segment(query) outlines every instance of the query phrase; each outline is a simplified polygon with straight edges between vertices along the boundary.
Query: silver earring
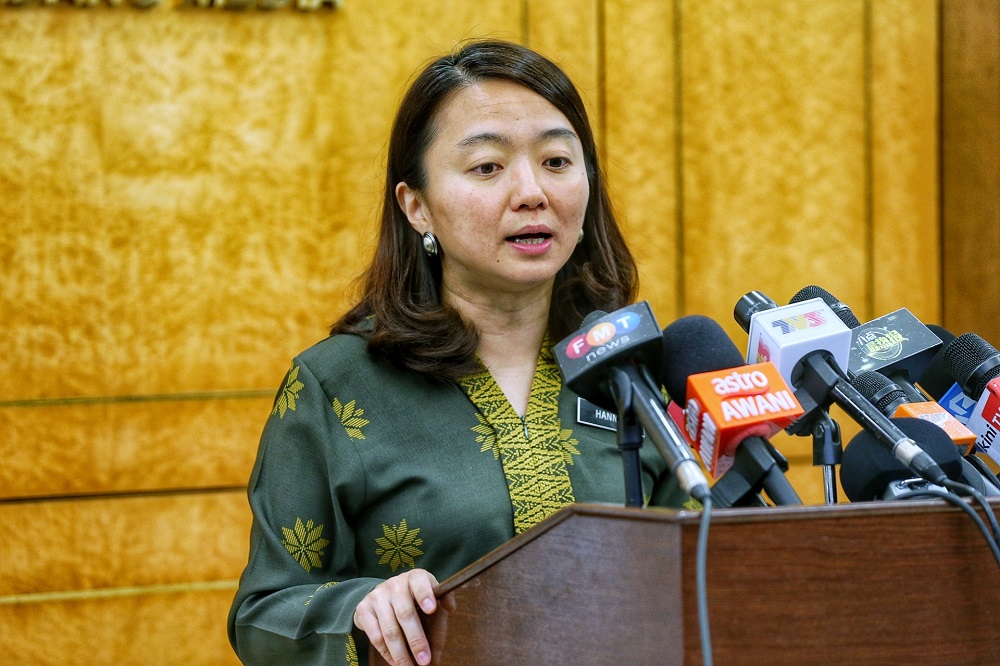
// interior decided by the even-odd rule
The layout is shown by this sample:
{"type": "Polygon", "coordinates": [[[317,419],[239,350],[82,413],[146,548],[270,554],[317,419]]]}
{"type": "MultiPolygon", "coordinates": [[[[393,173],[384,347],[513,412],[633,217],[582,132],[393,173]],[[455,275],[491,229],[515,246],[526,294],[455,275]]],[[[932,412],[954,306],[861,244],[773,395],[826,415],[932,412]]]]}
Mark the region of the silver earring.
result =
{"type": "Polygon", "coordinates": [[[439,253],[439,245],[435,236],[430,232],[425,232],[422,237],[422,244],[424,252],[428,257],[436,257],[439,253]]]}
{"type": "Polygon", "coordinates": [[[579,244],[583,241],[584,237],[584,230],[582,226],[581,228],[578,235],[577,245],[578,244],[579,244]]]}

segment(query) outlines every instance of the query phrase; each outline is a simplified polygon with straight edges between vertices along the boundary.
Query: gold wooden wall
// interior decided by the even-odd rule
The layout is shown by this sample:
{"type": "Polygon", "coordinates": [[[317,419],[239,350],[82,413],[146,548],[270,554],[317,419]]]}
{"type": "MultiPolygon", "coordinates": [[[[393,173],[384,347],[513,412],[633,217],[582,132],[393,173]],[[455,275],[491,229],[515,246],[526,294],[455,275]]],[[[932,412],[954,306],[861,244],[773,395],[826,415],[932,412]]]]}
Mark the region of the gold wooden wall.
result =
{"type": "Polygon", "coordinates": [[[949,231],[942,239],[944,273],[943,306],[945,323],[955,335],[973,331],[1000,347],[1000,319],[996,314],[996,305],[1000,299],[1000,282],[995,278],[1000,272],[1000,256],[995,250],[1000,244],[1000,4],[994,0],[950,0],[941,6],[941,130],[942,211],[943,227],[949,231]]]}
{"type": "MultiPolygon", "coordinates": [[[[0,348],[0,600],[0,652],[8,663],[235,663],[225,635],[225,615],[247,552],[249,517],[243,490],[272,397],[292,355],[317,340],[350,299],[350,285],[369,253],[390,119],[407,81],[420,64],[464,38],[488,35],[518,40],[551,55],[567,69],[588,100],[628,236],[639,259],[644,297],[651,301],[662,326],[688,312],[713,316],[744,346],[730,312],[739,295],[758,288],[782,303],[805,284],[821,284],[851,305],[862,319],[905,306],[926,321],[940,321],[937,185],[937,9],[934,0],[598,0],[348,1],[338,11],[171,9],[0,6],[0,348]]],[[[806,441],[782,441],[797,489],[811,502],[821,502],[821,484],[806,441]]]]}

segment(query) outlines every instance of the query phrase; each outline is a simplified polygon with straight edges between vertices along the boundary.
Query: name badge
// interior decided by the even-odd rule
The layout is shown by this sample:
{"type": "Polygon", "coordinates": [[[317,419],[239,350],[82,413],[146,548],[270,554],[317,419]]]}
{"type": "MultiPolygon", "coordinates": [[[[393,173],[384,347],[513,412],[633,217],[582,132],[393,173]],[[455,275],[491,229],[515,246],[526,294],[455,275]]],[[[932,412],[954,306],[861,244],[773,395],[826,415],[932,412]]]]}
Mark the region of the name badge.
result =
{"type": "Polygon", "coordinates": [[[577,404],[577,419],[578,423],[612,431],[617,431],[617,415],[613,412],[602,408],[582,398],[578,397],[577,404]]]}

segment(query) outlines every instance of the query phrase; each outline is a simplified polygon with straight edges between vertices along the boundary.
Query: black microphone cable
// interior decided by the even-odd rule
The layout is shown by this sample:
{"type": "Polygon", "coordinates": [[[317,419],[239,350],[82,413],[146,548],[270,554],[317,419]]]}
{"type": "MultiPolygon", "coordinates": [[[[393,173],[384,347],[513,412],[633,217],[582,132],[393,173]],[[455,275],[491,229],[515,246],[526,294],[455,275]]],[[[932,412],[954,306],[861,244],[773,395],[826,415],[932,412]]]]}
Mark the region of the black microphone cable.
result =
{"type": "Polygon", "coordinates": [[[1000,527],[990,504],[984,495],[971,486],[948,479],[942,483],[945,487],[957,495],[965,494],[974,499],[982,508],[990,524],[995,545],[1000,543],[1000,527]]]}
{"type": "MultiPolygon", "coordinates": [[[[981,532],[997,563],[1000,568],[1000,548],[994,535],[990,533],[990,530],[972,507],[959,496],[953,492],[949,492],[930,488],[924,488],[910,491],[899,495],[896,499],[907,499],[925,497],[933,497],[945,500],[965,512],[973,521],[981,532]]],[[[950,485],[964,486],[980,497],[984,504],[986,500],[976,491],[970,487],[952,482],[945,485],[951,489],[950,485]]],[[[989,506],[985,504],[985,514],[992,516],[989,506]]],[[[993,518],[994,530],[996,524],[993,518]]]]}
{"type": "MultiPolygon", "coordinates": [[[[970,516],[982,534],[999,566],[1000,564],[1000,532],[994,512],[987,499],[975,488],[956,480],[962,477],[962,458],[946,433],[937,426],[924,420],[912,418],[892,418],[892,422],[920,445],[923,450],[947,473],[935,486],[919,488],[895,495],[895,500],[919,497],[933,497],[942,499],[960,508],[970,516]],[[989,523],[989,527],[962,495],[970,497],[980,506],[989,523]]],[[[846,448],[841,465],[841,483],[851,502],[867,501],[877,498],[891,484],[909,480],[925,482],[921,479],[913,479],[913,473],[883,448],[869,432],[861,431],[846,448]]]]}
{"type": "Polygon", "coordinates": [[[989,483],[1000,491],[1000,480],[985,463],[977,456],[973,452],[964,457],[984,478],[989,483]]]}

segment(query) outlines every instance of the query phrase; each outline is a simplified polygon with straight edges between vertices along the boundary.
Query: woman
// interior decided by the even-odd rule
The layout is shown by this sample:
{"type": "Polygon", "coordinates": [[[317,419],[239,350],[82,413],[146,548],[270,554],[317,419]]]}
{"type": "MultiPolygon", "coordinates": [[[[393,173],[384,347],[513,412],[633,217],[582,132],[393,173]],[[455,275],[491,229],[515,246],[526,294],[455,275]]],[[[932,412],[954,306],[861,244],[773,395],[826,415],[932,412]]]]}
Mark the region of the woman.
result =
{"type": "MultiPolygon", "coordinates": [[[[418,616],[437,609],[434,585],[562,507],[575,501],[624,503],[622,463],[613,432],[576,421],[577,397],[562,385],[550,345],[573,332],[591,310],[613,311],[631,302],[636,292],[636,268],[611,211],[584,105],[572,84],[556,65],[528,49],[501,41],[470,42],[429,65],[413,83],[398,111],[390,141],[380,235],[359,303],[332,327],[331,336],[294,359],[264,432],[248,490],[254,518],[249,561],[230,615],[230,640],[245,663],[365,663],[369,641],[390,664],[428,664],[432,653],[418,616]]],[[[644,492],[653,504],[676,505],[683,500],[653,446],[643,449],[644,492]]]]}

